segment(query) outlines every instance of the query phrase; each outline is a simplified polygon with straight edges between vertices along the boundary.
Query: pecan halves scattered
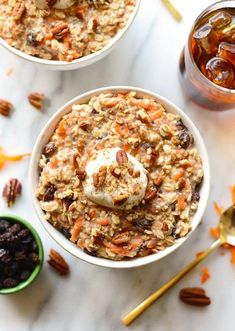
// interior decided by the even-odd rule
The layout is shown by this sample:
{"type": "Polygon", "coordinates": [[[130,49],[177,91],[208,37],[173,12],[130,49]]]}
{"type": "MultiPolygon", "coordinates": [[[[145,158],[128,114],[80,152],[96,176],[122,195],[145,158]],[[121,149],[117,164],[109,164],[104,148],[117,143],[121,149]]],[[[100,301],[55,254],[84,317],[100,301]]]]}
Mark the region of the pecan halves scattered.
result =
{"type": "Polygon", "coordinates": [[[62,40],[68,33],[69,32],[69,28],[67,23],[61,23],[57,25],[51,29],[51,32],[54,38],[58,40],[62,40]]]}
{"type": "Polygon", "coordinates": [[[51,258],[47,261],[52,268],[57,272],[62,275],[65,275],[69,273],[69,267],[67,263],[64,259],[58,252],[53,249],[51,249],[49,254],[49,258],[51,258]]]}
{"type": "Polygon", "coordinates": [[[107,170],[106,166],[101,166],[98,173],[94,173],[93,176],[93,182],[94,186],[98,188],[98,187],[102,187],[104,185],[106,177],[107,171],[107,170]]]}
{"type": "Polygon", "coordinates": [[[197,287],[193,287],[191,288],[184,288],[180,290],[179,296],[182,301],[188,304],[196,306],[206,306],[210,304],[211,302],[210,298],[207,296],[205,290],[202,288],[197,287]]]}
{"type": "Polygon", "coordinates": [[[13,11],[13,16],[14,20],[18,21],[19,20],[20,20],[23,15],[24,14],[26,9],[25,6],[24,1],[17,1],[14,6],[13,11]]]}
{"type": "Polygon", "coordinates": [[[34,107],[40,110],[43,108],[43,104],[45,99],[45,95],[42,93],[38,93],[37,92],[29,94],[28,99],[29,103],[34,107]]]}
{"type": "Polygon", "coordinates": [[[22,188],[22,186],[18,179],[12,178],[14,179],[10,179],[5,186],[2,193],[3,196],[6,200],[8,207],[11,207],[15,202],[17,197],[21,194],[22,188]]]}
{"type": "Polygon", "coordinates": [[[124,163],[128,162],[128,158],[127,154],[124,150],[120,150],[118,151],[117,151],[116,155],[116,159],[119,165],[126,164],[124,163]]]}
{"type": "Polygon", "coordinates": [[[8,101],[3,99],[0,99],[0,114],[6,117],[8,117],[9,116],[12,109],[13,109],[13,105],[8,101]]]}

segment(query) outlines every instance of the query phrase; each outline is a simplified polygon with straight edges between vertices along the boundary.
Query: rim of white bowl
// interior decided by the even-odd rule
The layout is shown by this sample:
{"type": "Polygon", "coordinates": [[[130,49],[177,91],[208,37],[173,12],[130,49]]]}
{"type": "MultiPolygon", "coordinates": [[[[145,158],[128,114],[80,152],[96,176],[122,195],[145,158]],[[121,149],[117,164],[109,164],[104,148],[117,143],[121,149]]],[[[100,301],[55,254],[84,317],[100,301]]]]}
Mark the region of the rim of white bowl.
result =
{"type": "Polygon", "coordinates": [[[45,66],[50,66],[51,68],[69,70],[71,66],[75,68],[83,67],[89,65],[102,58],[102,55],[107,55],[109,51],[120,41],[129,29],[133,22],[138,12],[140,6],[141,0],[137,0],[136,5],[132,13],[131,13],[125,26],[120,30],[116,34],[105,47],[98,51],[74,60],[70,62],[55,60],[48,60],[36,57],[28,54],[15,48],[7,43],[4,39],[0,37],[0,44],[7,49],[12,53],[21,58],[30,62],[45,66]]]}
{"type": "Polygon", "coordinates": [[[33,149],[29,170],[30,188],[33,200],[33,204],[40,221],[46,230],[57,243],[67,251],[73,255],[89,263],[103,267],[114,268],[130,268],[142,266],[159,260],[173,252],[187,240],[198,226],[200,222],[206,207],[209,195],[210,185],[210,170],[207,152],[204,142],[199,131],[191,120],[182,110],[167,99],[155,93],[140,88],[125,86],[112,86],[110,87],[105,87],[89,91],[78,96],[68,102],[59,109],[46,124],[39,135],[33,149]],[[44,214],[36,197],[35,193],[38,181],[38,162],[43,148],[50,137],[62,116],[70,111],[73,104],[86,102],[93,96],[101,93],[118,92],[127,92],[129,91],[135,91],[139,97],[147,96],[154,98],[164,106],[167,111],[179,114],[186,125],[193,135],[195,143],[201,157],[203,165],[204,176],[200,192],[200,199],[198,208],[192,219],[192,229],[188,235],[182,238],[178,239],[174,245],[166,248],[165,250],[144,257],[140,257],[129,260],[117,261],[91,256],[82,251],[80,248],[70,241],[47,221],[44,219],[44,214]]]}

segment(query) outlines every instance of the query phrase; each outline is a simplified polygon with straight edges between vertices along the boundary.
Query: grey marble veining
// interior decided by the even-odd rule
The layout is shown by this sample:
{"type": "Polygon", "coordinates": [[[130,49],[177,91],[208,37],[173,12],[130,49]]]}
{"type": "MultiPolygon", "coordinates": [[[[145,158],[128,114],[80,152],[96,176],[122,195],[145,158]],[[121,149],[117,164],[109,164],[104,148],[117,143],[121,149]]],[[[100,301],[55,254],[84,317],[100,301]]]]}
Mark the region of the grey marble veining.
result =
{"type": "MultiPolygon", "coordinates": [[[[31,151],[40,130],[55,111],[67,101],[85,91],[98,87],[113,85],[130,85],[145,88],[161,94],[174,102],[190,116],[201,131],[209,152],[212,175],[211,195],[202,223],[189,240],[175,252],[161,261],[144,267],[130,270],[110,270],[90,265],[71,256],[56,245],[39,223],[32,207],[28,187],[28,160],[7,166],[0,174],[0,193],[5,182],[11,177],[18,177],[23,183],[23,195],[10,211],[6,207],[4,201],[0,199],[0,211],[17,214],[29,220],[41,235],[47,256],[48,250],[53,247],[63,254],[71,266],[71,274],[65,280],[52,272],[46,262],[39,278],[32,286],[20,293],[10,296],[0,296],[0,330],[23,331],[94,331],[125,330],[120,321],[121,317],[153,291],[159,287],[195,256],[195,253],[202,250],[212,242],[208,235],[208,227],[216,225],[217,219],[212,206],[214,199],[225,206],[230,204],[229,185],[235,184],[235,155],[234,151],[235,129],[235,111],[216,113],[203,110],[195,106],[184,97],[178,81],[178,60],[192,22],[202,9],[213,1],[209,0],[193,1],[175,0],[183,14],[184,20],[180,23],[175,22],[159,0],[143,0],[139,13],[133,25],[125,37],[111,54],[100,62],[83,69],[71,72],[48,72],[21,61],[1,48],[0,53],[0,97],[8,99],[16,106],[10,119],[0,118],[0,143],[10,154],[31,151]],[[44,92],[50,102],[42,113],[28,105],[27,96],[31,91],[44,92]],[[12,76],[8,77],[5,73],[12,66],[14,70],[12,76]]],[[[182,331],[233,330],[235,297],[233,288],[235,273],[235,268],[231,266],[229,253],[221,257],[219,250],[188,275],[155,304],[131,326],[129,330],[144,331],[182,331]],[[178,300],[178,292],[181,287],[200,285],[200,271],[203,266],[208,266],[211,273],[211,279],[204,285],[212,300],[212,305],[204,310],[186,306],[178,300]]]]}

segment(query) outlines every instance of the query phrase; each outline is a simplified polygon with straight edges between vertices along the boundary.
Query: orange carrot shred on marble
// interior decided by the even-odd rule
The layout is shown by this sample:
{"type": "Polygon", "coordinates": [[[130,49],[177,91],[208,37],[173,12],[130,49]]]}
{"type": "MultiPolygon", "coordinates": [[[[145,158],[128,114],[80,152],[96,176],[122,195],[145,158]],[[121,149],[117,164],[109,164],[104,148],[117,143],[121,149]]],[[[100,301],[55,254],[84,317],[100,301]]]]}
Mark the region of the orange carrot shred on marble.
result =
{"type": "Polygon", "coordinates": [[[231,260],[230,260],[233,266],[234,265],[235,267],[235,247],[230,245],[229,250],[231,254],[231,260]]]}
{"type": "Polygon", "coordinates": [[[215,239],[218,239],[220,235],[220,232],[218,227],[213,227],[215,228],[210,228],[209,231],[210,236],[215,239]]]}
{"type": "Polygon", "coordinates": [[[222,216],[221,215],[223,212],[223,207],[219,206],[217,202],[214,202],[214,207],[216,212],[218,216],[222,216]]]}
{"type": "Polygon", "coordinates": [[[231,190],[232,204],[235,204],[235,185],[233,186],[231,186],[231,190]]]}
{"type": "Polygon", "coordinates": [[[30,153],[28,153],[16,155],[9,155],[5,154],[5,153],[2,147],[0,145],[0,171],[3,168],[6,162],[16,162],[21,160],[26,157],[28,157],[32,154],[30,153]]]}
{"type": "Polygon", "coordinates": [[[201,272],[201,283],[204,283],[208,281],[208,280],[211,276],[209,272],[209,269],[206,267],[202,269],[201,272]]]}

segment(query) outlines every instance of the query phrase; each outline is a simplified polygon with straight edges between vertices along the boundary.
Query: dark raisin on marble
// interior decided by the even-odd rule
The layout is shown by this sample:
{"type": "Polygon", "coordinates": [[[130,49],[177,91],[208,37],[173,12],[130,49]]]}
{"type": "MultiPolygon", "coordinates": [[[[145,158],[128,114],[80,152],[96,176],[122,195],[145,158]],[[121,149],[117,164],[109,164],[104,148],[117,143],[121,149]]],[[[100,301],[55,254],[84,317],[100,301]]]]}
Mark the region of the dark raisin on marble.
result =
{"type": "Polygon", "coordinates": [[[50,185],[49,183],[45,189],[45,192],[43,196],[43,201],[47,202],[53,200],[54,198],[54,194],[56,190],[56,186],[50,183],[50,185]]]}
{"type": "Polygon", "coordinates": [[[151,229],[153,222],[152,220],[148,220],[143,218],[142,219],[138,219],[134,221],[133,220],[133,225],[135,226],[138,231],[144,233],[146,229],[147,230],[151,230],[151,229]]]}
{"type": "Polygon", "coordinates": [[[33,31],[29,31],[26,38],[27,40],[27,44],[31,46],[36,47],[40,44],[39,43],[37,39],[37,34],[33,31]]]}

